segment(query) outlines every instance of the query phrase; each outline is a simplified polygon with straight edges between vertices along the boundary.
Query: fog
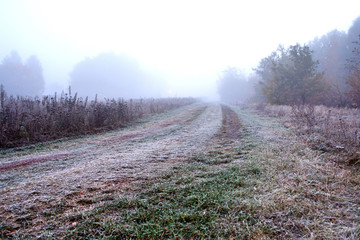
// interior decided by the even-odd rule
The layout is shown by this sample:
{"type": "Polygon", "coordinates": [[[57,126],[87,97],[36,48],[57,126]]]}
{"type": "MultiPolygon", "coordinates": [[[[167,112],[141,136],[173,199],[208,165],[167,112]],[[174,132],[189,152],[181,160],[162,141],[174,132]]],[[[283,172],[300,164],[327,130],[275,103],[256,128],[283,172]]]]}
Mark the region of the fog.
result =
{"type": "Polygon", "coordinates": [[[26,60],[34,55],[41,65],[45,86],[41,94],[49,94],[66,90],[70,84],[73,90],[82,95],[131,98],[138,97],[200,97],[211,100],[219,100],[218,81],[225,69],[236,68],[244,75],[250,75],[261,59],[267,56],[281,44],[286,46],[297,43],[304,44],[335,29],[346,32],[354,21],[360,14],[360,1],[246,1],[81,1],[56,1],[36,0],[0,1],[0,62],[14,51],[21,57],[21,65],[26,67],[26,60]]]}

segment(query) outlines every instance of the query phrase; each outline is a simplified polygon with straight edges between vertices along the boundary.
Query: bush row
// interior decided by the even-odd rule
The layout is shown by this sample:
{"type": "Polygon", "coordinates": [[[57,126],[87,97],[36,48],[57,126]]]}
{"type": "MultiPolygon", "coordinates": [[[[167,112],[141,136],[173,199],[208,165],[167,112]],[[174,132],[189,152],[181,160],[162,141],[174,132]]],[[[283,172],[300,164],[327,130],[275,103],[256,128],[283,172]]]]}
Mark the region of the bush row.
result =
{"type": "Polygon", "coordinates": [[[17,96],[8,96],[2,88],[0,94],[0,148],[14,147],[66,137],[95,133],[102,131],[120,128],[146,115],[160,113],[195,102],[195,99],[189,98],[138,99],[129,100],[119,99],[110,99],[98,100],[96,96],[94,100],[89,100],[89,98],[80,98],[75,95],[64,93],[60,95],[37,97],[33,98],[17,96]]]}

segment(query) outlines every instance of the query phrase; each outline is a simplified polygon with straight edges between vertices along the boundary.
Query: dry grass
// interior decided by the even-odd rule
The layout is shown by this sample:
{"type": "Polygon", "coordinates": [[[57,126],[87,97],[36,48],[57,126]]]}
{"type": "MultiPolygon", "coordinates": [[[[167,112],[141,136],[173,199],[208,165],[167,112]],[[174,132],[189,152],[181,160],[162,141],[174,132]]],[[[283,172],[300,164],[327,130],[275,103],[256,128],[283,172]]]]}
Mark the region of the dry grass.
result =
{"type": "Polygon", "coordinates": [[[343,154],[336,160],[355,165],[360,165],[360,109],[336,108],[331,108],[324,106],[301,105],[299,106],[274,106],[271,105],[263,107],[262,112],[270,116],[280,117],[280,118],[286,127],[295,127],[298,136],[304,141],[310,142],[314,148],[326,152],[337,152],[343,154]]]}
{"type": "MultiPolygon", "coordinates": [[[[251,151],[250,158],[245,164],[257,165],[262,173],[257,185],[255,199],[245,199],[251,208],[256,208],[257,216],[264,222],[272,225],[279,239],[359,239],[360,235],[359,217],[360,201],[360,173],[354,169],[341,167],[330,159],[334,158],[334,153],[326,153],[310,148],[308,144],[294,135],[292,130],[288,130],[277,123],[272,118],[255,116],[247,111],[240,112],[244,124],[247,128],[248,139],[257,144],[251,151]]],[[[289,107],[284,109],[290,111],[289,107]]]]}

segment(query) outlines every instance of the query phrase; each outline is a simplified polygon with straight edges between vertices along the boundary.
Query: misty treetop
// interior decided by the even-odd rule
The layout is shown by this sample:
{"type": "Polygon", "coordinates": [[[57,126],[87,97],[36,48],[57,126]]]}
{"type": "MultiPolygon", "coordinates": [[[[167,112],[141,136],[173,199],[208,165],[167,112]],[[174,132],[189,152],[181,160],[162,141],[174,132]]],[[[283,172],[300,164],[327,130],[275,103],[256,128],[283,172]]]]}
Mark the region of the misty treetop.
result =
{"type": "Polygon", "coordinates": [[[267,57],[263,58],[255,70],[258,75],[262,78],[255,87],[257,89],[261,88],[263,92],[255,91],[257,95],[262,94],[266,97],[266,101],[272,104],[322,104],[336,106],[352,106],[356,107],[360,106],[360,45],[359,41],[360,33],[360,17],[354,21],[352,26],[347,33],[334,30],[326,34],[319,38],[316,38],[307,45],[300,46],[298,43],[285,49],[281,46],[267,57]]]}
{"type": "Polygon", "coordinates": [[[42,67],[37,57],[33,55],[29,57],[25,63],[23,63],[21,58],[17,52],[13,51],[10,55],[4,58],[0,66],[0,85],[2,85],[9,94],[13,95],[28,96],[32,96],[41,95],[44,90],[45,82],[42,73],[42,67]]]}
{"type": "Polygon", "coordinates": [[[348,68],[350,72],[349,76],[346,82],[348,84],[349,84],[350,88],[348,92],[349,96],[352,106],[356,107],[360,107],[360,34],[359,37],[359,41],[355,41],[354,44],[356,44],[352,52],[353,52],[353,56],[351,58],[347,59],[348,63],[348,68]]]}
{"type": "Polygon", "coordinates": [[[309,43],[309,47],[313,50],[313,58],[319,61],[319,70],[325,72],[325,76],[329,82],[343,90],[346,88],[345,83],[344,77],[348,73],[344,64],[349,55],[347,39],[347,36],[345,32],[341,32],[337,30],[333,30],[320,38],[316,38],[309,43]]]}
{"type": "Polygon", "coordinates": [[[332,97],[327,100],[326,104],[331,105],[344,106],[352,104],[349,98],[349,91],[352,92],[356,89],[350,90],[352,87],[349,83],[348,78],[352,76],[349,66],[348,59],[351,59],[355,56],[353,51],[356,46],[356,42],[360,33],[360,16],[353,23],[353,25],[349,29],[347,33],[334,30],[320,37],[315,39],[309,43],[309,47],[313,50],[313,56],[314,60],[319,61],[318,70],[323,71],[325,80],[330,86],[328,95],[332,97]]]}
{"type": "Polygon", "coordinates": [[[296,44],[286,49],[280,47],[268,57],[261,61],[256,71],[262,78],[263,91],[266,96],[268,101],[273,104],[296,104],[317,103],[322,97],[322,95],[326,87],[322,73],[317,72],[317,62],[312,59],[312,52],[308,46],[296,44]]]}
{"type": "Polygon", "coordinates": [[[164,85],[159,82],[154,76],[147,72],[132,58],[126,55],[117,55],[111,51],[107,53],[102,53],[92,58],[87,58],[77,64],[70,74],[70,84],[73,90],[81,96],[94,96],[97,94],[101,97],[105,96],[109,98],[115,97],[130,98],[146,97],[159,96],[164,89],[164,85]]]}

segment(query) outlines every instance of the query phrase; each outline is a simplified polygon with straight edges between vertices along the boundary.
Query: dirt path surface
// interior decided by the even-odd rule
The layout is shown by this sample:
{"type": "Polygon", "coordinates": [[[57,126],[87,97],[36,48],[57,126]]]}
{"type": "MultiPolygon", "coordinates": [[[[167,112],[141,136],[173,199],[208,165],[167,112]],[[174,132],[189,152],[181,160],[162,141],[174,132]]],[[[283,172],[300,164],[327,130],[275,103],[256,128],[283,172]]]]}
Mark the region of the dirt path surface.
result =
{"type": "Polygon", "coordinates": [[[93,136],[51,144],[40,149],[5,153],[0,158],[0,226],[1,230],[7,229],[9,234],[19,231],[39,232],[49,223],[49,219],[62,215],[89,209],[122,196],[132,190],[133,183],[142,182],[168,169],[172,166],[216,144],[228,141],[239,136],[240,125],[235,113],[223,106],[200,103],[188,106],[163,114],[152,117],[134,127],[93,136]]]}

